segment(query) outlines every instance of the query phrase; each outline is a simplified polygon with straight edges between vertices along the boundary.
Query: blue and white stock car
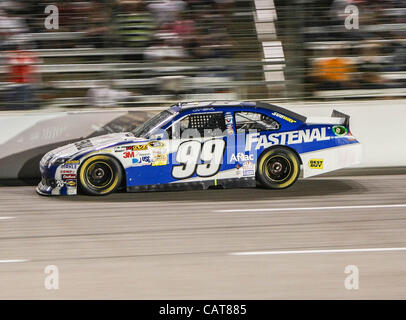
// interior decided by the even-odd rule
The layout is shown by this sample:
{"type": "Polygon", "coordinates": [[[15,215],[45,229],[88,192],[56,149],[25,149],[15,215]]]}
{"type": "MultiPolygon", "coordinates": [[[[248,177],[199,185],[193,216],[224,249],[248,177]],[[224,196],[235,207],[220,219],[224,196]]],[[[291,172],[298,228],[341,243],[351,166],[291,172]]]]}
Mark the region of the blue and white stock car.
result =
{"type": "Polygon", "coordinates": [[[261,102],[202,102],[198,103],[179,103],[158,114],[131,132],[106,135],[73,143],[49,152],[40,161],[42,180],[36,189],[40,195],[74,195],[80,192],[92,195],[106,195],[118,190],[125,190],[129,192],[167,190],[174,190],[240,187],[254,187],[258,184],[265,188],[282,189],[293,185],[302,171],[304,178],[332,171],[359,163],[361,156],[361,145],[352,135],[349,128],[349,116],[333,110],[331,118],[311,119],[277,106],[261,102]]]}

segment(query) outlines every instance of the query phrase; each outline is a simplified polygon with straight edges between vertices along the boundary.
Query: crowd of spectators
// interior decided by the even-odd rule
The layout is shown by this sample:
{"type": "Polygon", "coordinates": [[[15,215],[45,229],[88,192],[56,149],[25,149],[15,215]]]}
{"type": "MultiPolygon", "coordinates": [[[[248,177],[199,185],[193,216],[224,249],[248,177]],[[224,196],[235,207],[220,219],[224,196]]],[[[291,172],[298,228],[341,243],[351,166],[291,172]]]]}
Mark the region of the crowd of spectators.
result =
{"type": "MultiPolygon", "coordinates": [[[[31,77],[35,72],[34,62],[38,63],[39,59],[14,59],[13,55],[25,56],[28,49],[102,49],[121,48],[134,49],[134,55],[128,54],[122,59],[131,61],[162,62],[191,61],[230,58],[232,54],[232,42],[228,30],[228,19],[234,5],[234,0],[54,0],[0,0],[0,51],[3,59],[2,63],[9,67],[3,80],[9,83],[10,75],[16,72],[16,63],[23,61],[25,66],[18,69],[25,76],[24,91],[30,94],[19,95],[17,89],[12,89],[11,97],[21,96],[18,102],[24,109],[32,103],[26,99],[32,99],[33,95],[29,79],[38,77],[31,77]],[[43,24],[47,16],[44,9],[49,5],[56,5],[59,12],[58,30],[47,30],[43,24]],[[55,33],[72,35],[62,39],[52,40],[55,33]]],[[[216,72],[227,71],[218,67],[216,72]]],[[[22,87],[21,83],[14,83],[18,87],[22,87]]],[[[93,89],[89,95],[96,94],[93,89]]],[[[154,70],[161,72],[163,68],[154,70]]]]}
{"type": "MultiPolygon", "coordinates": [[[[47,15],[43,12],[47,5],[56,5],[59,10],[59,27],[58,32],[77,32],[83,35],[79,41],[68,41],[64,43],[48,43],[43,46],[60,47],[83,47],[110,48],[115,46],[120,47],[146,47],[160,45],[183,47],[184,56],[193,57],[209,57],[228,56],[227,16],[233,6],[234,0],[86,0],[59,0],[54,1],[44,0],[0,0],[0,36],[3,50],[4,40],[13,40],[12,36],[26,34],[47,32],[44,26],[44,22],[47,15]]],[[[37,41],[34,45],[41,48],[43,43],[37,41]]]]}
{"type": "Polygon", "coordinates": [[[311,8],[304,24],[304,36],[309,69],[307,80],[313,90],[364,89],[381,89],[406,87],[405,79],[399,71],[406,71],[406,1],[402,0],[333,0],[327,1],[311,0],[311,8]]]}

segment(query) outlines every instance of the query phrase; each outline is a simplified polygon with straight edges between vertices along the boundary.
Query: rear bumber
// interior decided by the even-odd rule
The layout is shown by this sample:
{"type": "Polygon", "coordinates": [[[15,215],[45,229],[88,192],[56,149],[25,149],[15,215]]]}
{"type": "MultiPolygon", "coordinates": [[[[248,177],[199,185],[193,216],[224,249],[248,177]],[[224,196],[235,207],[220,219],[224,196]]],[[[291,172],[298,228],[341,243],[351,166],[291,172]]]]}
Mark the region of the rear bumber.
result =
{"type": "Polygon", "coordinates": [[[303,177],[306,178],[352,166],[360,163],[362,156],[362,147],[360,143],[354,143],[352,144],[344,145],[321,150],[300,154],[303,164],[303,177]]]}
{"type": "Polygon", "coordinates": [[[333,147],[300,154],[302,161],[303,178],[306,178],[337,170],[344,168],[353,166],[361,163],[362,157],[362,146],[352,135],[349,127],[350,123],[350,116],[349,116],[334,109],[330,118],[307,118],[306,124],[318,123],[331,124],[344,126],[347,131],[345,135],[341,137],[349,142],[333,147]]]}

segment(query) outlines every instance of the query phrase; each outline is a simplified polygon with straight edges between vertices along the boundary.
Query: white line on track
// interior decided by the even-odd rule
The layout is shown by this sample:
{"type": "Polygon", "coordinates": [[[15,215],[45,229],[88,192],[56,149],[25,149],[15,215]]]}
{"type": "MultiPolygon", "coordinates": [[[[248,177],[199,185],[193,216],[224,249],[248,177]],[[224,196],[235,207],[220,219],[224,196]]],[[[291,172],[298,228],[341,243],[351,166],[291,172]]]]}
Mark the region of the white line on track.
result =
{"type": "Polygon", "coordinates": [[[19,259],[16,259],[12,260],[0,260],[0,263],[17,263],[24,262],[28,262],[28,260],[19,259]]]}
{"type": "Polygon", "coordinates": [[[229,253],[229,255],[236,256],[249,256],[272,255],[294,254],[329,253],[341,253],[364,252],[374,252],[397,251],[406,251],[406,248],[367,248],[365,249],[337,249],[315,250],[301,250],[279,251],[262,251],[240,252],[235,252],[229,253]]]}
{"type": "Polygon", "coordinates": [[[387,208],[399,208],[406,207],[406,204],[393,204],[389,205],[365,205],[343,206],[317,207],[302,207],[280,208],[258,208],[236,209],[215,210],[211,212],[221,212],[225,213],[232,212],[266,212],[289,211],[299,211],[312,210],[310,211],[317,210],[330,210],[353,209],[364,209],[387,208]]]}
{"type": "Polygon", "coordinates": [[[229,255],[241,256],[256,255],[281,255],[304,254],[312,254],[335,253],[345,253],[368,252],[379,252],[402,251],[406,251],[406,247],[401,247],[397,248],[375,248],[353,249],[337,249],[315,250],[303,250],[281,251],[268,251],[246,252],[239,252],[229,253],[229,255]]]}
{"type": "Polygon", "coordinates": [[[0,220],[4,220],[15,219],[15,217],[0,217],[0,220]]]}

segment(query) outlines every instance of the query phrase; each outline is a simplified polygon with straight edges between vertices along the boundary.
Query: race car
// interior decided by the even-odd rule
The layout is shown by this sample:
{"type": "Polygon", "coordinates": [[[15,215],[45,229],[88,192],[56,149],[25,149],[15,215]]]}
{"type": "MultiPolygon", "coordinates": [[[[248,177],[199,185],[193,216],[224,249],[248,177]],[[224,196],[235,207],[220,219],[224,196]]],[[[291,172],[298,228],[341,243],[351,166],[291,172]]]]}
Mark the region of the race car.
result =
{"type": "Polygon", "coordinates": [[[106,195],[119,190],[130,192],[242,187],[253,187],[260,186],[271,189],[282,189],[292,186],[301,174],[305,178],[357,164],[361,161],[361,145],[351,133],[349,126],[349,116],[334,110],[331,117],[321,118],[306,117],[281,107],[263,102],[224,102],[211,102],[179,103],[157,114],[131,132],[110,134],[84,140],[58,148],[47,153],[40,162],[40,168],[42,179],[37,188],[37,192],[42,195],[74,195],[81,193],[92,195],[106,195]]]}

